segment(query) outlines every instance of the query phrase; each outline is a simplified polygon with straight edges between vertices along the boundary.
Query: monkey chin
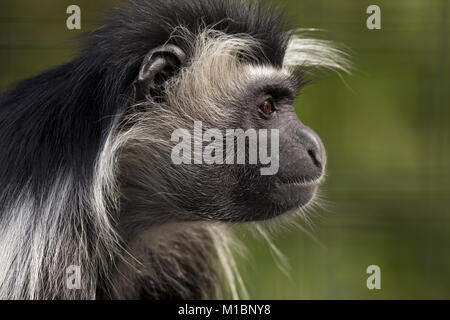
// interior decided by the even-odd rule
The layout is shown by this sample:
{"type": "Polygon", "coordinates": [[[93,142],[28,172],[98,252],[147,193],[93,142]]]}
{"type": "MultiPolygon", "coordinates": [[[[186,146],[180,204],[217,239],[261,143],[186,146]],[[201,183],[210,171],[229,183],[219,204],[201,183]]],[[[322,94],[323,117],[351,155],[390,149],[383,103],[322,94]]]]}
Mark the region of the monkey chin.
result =
{"type": "Polygon", "coordinates": [[[318,189],[319,185],[319,181],[315,181],[311,182],[297,182],[281,183],[277,183],[271,194],[271,200],[275,205],[275,209],[273,213],[272,212],[272,217],[276,217],[285,213],[289,211],[303,207],[310,203],[314,198],[318,189]]]}
{"type": "Polygon", "coordinates": [[[247,214],[238,219],[242,222],[254,222],[270,220],[279,217],[288,212],[305,206],[313,200],[319,187],[319,181],[305,182],[294,182],[282,183],[278,181],[270,189],[268,197],[253,200],[247,203],[249,209],[247,214]]]}

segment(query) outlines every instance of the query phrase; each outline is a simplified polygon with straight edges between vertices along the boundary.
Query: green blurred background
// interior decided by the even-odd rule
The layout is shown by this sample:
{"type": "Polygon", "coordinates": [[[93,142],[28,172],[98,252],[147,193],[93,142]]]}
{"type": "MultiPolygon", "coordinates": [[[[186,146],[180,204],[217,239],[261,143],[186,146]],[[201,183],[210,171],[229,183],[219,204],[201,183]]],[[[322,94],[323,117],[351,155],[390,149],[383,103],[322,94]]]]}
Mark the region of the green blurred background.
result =
{"type": "MultiPolygon", "coordinates": [[[[274,243],[285,255],[289,263],[289,277],[279,268],[268,245],[247,231],[237,233],[248,248],[246,257],[237,260],[251,298],[267,299],[397,299],[416,298],[435,299],[450,298],[450,210],[448,206],[450,195],[450,109],[449,99],[450,79],[450,0],[381,0],[373,1],[351,0],[286,0],[277,2],[286,7],[291,21],[296,27],[325,29],[316,36],[342,43],[351,49],[357,70],[353,76],[345,76],[343,81],[334,75],[306,88],[298,98],[296,105],[300,118],[320,134],[328,150],[328,178],[322,191],[322,208],[313,208],[310,213],[313,225],[303,222],[304,231],[298,228],[278,228],[271,236],[274,243]],[[382,30],[366,29],[366,9],[371,3],[381,7],[382,30]],[[381,266],[381,290],[368,290],[366,286],[366,267],[373,264],[381,266]]],[[[103,12],[118,1],[0,0],[0,90],[4,91],[19,80],[71,59],[76,51],[79,31],[68,31],[65,26],[67,5],[78,4],[82,11],[82,31],[88,31],[100,25],[103,12]]]]}

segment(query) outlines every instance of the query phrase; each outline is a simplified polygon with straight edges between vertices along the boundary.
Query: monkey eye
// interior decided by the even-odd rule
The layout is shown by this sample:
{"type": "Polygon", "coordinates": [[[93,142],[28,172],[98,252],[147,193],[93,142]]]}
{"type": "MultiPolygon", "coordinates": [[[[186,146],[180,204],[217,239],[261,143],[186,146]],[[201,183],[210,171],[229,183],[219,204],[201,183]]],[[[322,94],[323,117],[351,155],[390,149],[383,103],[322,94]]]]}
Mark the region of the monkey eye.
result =
{"type": "Polygon", "coordinates": [[[274,102],[272,98],[268,98],[270,99],[267,99],[261,104],[259,106],[260,111],[266,116],[270,116],[274,114],[276,110],[275,105],[274,107],[274,102]]]}

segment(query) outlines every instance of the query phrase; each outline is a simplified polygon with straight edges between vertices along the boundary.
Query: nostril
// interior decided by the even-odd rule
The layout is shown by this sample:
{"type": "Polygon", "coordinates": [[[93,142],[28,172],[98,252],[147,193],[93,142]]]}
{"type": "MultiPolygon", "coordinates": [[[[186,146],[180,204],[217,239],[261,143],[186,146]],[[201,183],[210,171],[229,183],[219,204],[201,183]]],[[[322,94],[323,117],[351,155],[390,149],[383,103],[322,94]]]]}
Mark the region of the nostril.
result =
{"type": "Polygon", "coordinates": [[[322,164],[321,162],[320,155],[313,149],[308,149],[308,154],[311,158],[315,166],[319,168],[322,168],[322,164]]]}

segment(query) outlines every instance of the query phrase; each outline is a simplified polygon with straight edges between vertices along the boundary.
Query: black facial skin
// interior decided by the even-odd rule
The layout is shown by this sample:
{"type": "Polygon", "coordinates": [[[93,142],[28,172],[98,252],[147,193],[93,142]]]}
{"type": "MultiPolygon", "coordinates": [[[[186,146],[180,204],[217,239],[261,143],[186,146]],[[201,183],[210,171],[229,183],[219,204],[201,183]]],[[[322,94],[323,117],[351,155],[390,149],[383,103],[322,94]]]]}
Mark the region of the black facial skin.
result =
{"type": "MultiPolygon", "coordinates": [[[[314,197],[319,180],[323,174],[326,162],[325,149],[318,135],[311,129],[300,122],[293,107],[294,100],[302,84],[297,77],[279,72],[267,77],[258,76],[242,85],[242,93],[223,108],[232,109],[232,116],[225,117],[218,122],[214,119],[196,118],[203,122],[203,129],[216,128],[225,133],[226,129],[268,129],[269,133],[268,147],[270,148],[270,129],[279,129],[279,171],[274,175],[261,175],[261,164],[236,164],[210,165],[204,164],[176,165],[172,163],[169,150],[161,151],[158,164],[148,164],[153,169],[151,185],[161,189],[157,192],[152,192],[153,202],[166,203],[166,207],[161,207],[161,214],[169,212],[188,212],[186,219],[202,219],[239,222],[263,220],[275,217],[285,212],[305,205],[314,197]],[[269,101],[273,107],[273,113],[266,115],[260,108],[265,101],[269,101]],[[170,194],[163,199],[156,200],[157,193],[170,194]],[[159,171],[161,163],[165,164],[159,171]]],[[[145,191],[143,196],[133,200],[133,207],[146,207],[145,191]]],[[[142,67],[148,70],[163,70],[160,60],[158,68],[153,68],[145,64],[153,62],[150,58],[142,67]]],[[[156,74],[148,73],[148,78],[139,80],[151,85],[156,74]]],[[[132,187],[126,194],[135,194],[142,191],[142,187],[138,188],[132,187]]],[[[129,181],[143,180],[138,174],[133,180],[131,170],[127,175],[129,181]]],[[[185,128],[192,132],[192,120],[188,120],[185,128]]],[[[165,132],[162,139],[170,140],[171,132],[165,132]]],[[[170,52],[160,55],[164,57],[170,57],[170,52]]],[[[245,160],[249,159],[247,146],[245,160]]],[[[168,67],[174,66],[168,61],[168,67]]],[[[137,86],[137,95],[140,90],[137,86]]]]}

